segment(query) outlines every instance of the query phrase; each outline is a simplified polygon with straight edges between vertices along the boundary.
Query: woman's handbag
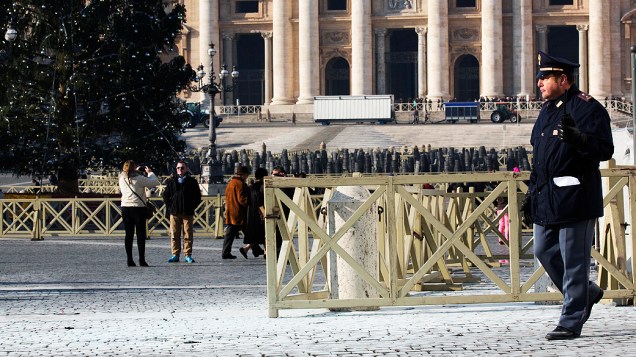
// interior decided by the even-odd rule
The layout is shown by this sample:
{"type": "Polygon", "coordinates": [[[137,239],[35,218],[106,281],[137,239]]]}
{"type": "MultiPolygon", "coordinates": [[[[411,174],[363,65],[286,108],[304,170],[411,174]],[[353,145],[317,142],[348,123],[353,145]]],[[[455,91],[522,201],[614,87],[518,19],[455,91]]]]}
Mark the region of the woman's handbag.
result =
{"type": "Polygon", "coordinates": [[[157,210],[156,206],[148,199],[147,201],[146,199],[146,219],[151,219],[154,215],[157,210]]]}

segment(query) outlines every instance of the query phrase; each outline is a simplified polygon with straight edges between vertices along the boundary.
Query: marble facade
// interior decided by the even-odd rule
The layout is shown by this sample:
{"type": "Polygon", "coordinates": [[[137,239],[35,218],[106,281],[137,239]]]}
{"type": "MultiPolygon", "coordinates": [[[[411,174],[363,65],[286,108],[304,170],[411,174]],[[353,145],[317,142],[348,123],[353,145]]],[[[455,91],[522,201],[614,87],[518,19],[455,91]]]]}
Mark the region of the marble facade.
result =
{"type": "Polygon", "coordinates": [[[453,65],[464,55],[474,56],[479,64],[479,92],[481,96],[535,96],[536,51],[548,49],[548,32],[555,26],[574,26],[578,32],[578,55],[581,68],[578,81],[580,88],[597,98],[631,95],[630,48],[635,31],[632,25],[632,0],[573,0],[571,5],[552,5],[552,0],[475,0],[475,7],[458,7],[458,1],[404,0],[345,0],[347,10],[329,10],[329,0],[263,0],[251,2],[258,10],[245,13],[238,12],[241,0],[181,0],[188,10],[186,27],[178,45],[179,51],[194,68],[201,62],[209,74],[208,42],[215,42],[218,50],[214,65],[217,72],[221,63],[236,63],[236,38],[242,34],[261,34],[264,42],[264,72],[263,105],[286,107],[311,104],[313,95],[325,95],[325,72],[327,64],[332,58],[343,57],[350,66],[350,94],[387,94],[386,71],[384,59],[389,48],[390,32],[395,29],[412,29],[417,37],[416,89],[413,96],[450,99],[455,95],[453,65]]]}

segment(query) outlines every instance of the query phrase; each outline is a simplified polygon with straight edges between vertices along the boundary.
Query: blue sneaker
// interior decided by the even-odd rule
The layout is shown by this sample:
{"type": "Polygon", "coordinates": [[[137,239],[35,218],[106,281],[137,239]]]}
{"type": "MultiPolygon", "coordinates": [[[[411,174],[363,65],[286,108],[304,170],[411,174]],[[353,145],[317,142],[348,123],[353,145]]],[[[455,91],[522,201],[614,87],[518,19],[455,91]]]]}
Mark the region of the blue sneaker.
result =
{"type": "Polygon", "coordinates": [[[184,261],[187,263],[193,263],[195,262],[193,258],[192,257],[188,255],[187,257],[186,255],[184,261]]]}
{"type": "Polygon", "coordinates": [[[177,255],[173,255],[168,261],[170,263],[179,262],[179,257],[177,255]]]}

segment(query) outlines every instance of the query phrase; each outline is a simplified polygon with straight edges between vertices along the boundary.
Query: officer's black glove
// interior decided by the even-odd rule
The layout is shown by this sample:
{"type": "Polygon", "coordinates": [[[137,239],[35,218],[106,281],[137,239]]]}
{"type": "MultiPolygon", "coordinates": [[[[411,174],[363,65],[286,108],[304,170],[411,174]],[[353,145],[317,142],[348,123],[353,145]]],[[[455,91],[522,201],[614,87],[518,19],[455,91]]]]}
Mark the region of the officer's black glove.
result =
{"type": "Polygon", "coordinates": [[[532,227],[533,223],[533,221],[531,209],[531,201],[530,196],[529,194],[525,196],[525,197],[521,204],[520,210],[522,214],[521,218],[523,223],[527,226],[532,227]]]}
{"type": "Polygon", "coordinates": [[[566,114],[562,117],[557,129],[559,138],[565,142],[574,146],[579,149],[583,149],[587,141],[587,135],[579,130],[574,119],[568,114],[566,114]]]}

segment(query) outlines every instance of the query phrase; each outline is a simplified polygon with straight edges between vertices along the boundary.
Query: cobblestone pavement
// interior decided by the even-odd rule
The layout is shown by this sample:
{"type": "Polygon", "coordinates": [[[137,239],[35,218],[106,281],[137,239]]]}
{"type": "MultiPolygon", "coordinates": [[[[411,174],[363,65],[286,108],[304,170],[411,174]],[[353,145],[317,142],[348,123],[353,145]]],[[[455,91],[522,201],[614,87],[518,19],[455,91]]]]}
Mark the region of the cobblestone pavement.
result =
{"type": "MultiPolygon", "coordinates": [[[[635,356],[634,343],[636,308],[597,305],[579,340],[551,342],[542,337],[555,326],[561,305],[537,305],[529,303],[432,306],[382,308],[372,312],[330,312],[324,309],[310,310],[282,310],[278,319],[267,318],[267,309],[264,260],[252,258],[229,261],[220,259],[222,241],[195,237],[194,264],[168,264],[169,242],[167,238],[154,238],[148,242],[147,255],[151,268],[127,268],[122,239],[88,238],[53,238],[38,242],[9,239],[0,241],[4,255],[0,262],[0,356],[184,356],[317,356],[330,355],[347,356],[496,355],[527,356],[635,356]]],[[[240,243],[235,241],[235,253],[240,243]]]]}

